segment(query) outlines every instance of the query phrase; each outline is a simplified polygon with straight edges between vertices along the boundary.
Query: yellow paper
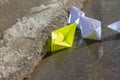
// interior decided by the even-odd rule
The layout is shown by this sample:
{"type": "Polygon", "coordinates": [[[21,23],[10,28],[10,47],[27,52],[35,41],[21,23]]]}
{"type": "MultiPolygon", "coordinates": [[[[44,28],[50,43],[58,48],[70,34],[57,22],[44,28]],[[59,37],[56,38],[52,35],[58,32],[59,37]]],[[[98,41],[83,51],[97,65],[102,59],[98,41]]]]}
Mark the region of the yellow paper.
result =
{"type": "Polygon", "coordinates": [[[51,43],[51,51],[55,51],[63,49],[70,47],[72,47],[73,42],[76,29],[76,23],[75,23],[68,25],[61,28],[52,32],[52,36],[51,40],[52,38],[51,43]]]}

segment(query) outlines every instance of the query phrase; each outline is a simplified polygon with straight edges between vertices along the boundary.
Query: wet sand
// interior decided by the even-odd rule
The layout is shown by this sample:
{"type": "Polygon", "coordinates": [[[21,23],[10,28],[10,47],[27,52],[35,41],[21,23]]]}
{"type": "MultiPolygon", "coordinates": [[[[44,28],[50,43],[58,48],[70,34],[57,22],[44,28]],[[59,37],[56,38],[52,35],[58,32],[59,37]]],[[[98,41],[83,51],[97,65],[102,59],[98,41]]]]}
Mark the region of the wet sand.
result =
{"type": "Polygon", "coordinates": [[[99,42],[87,40],[83,40],[80,36],[80,32],[81,31],[77,30],[74,43],[72,48],[67,49],[57,52],[53,55],[52,56],[48,56],[42,60],[31,75],[31,78],[27,80],[120,80],[120,75],[119,77],[120,71],[120,34],[107,28],[107,25],[111,23],[120,19],[120,14],[119,16],[120,10],[120,0],[89,0],[83,10],[85,11],[87,16],[98,19],[102,21],[102,41],[99,42]]]}

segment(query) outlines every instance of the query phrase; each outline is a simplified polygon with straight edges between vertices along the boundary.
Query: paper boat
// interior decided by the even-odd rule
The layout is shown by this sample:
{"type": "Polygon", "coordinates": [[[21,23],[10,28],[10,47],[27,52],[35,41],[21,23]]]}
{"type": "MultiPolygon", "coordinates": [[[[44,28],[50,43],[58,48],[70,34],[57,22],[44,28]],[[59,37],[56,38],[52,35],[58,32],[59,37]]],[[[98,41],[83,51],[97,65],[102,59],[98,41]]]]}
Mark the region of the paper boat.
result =
{"type": "Polygon", "coordinates": [[[78,25],[79,19],[80,16],[85,16],[85,13],[77,8],[73,6],[72,6],[70,11],[68,23],[70,23],[68,24],[76,22],[78,25]]]}
{"type": "Polygon", "coordinates": [[[97,40],[101,40],[101,21],[91,18],[87,17],[80,17],[80,21],[78,25],[80,27],[81,31],[81,36],[86,39],[97,40]]]}
{"type": "Polygon", "coordinates": [[[66,26],[52,32],[52,36],[51,40],[52,38],[51,43],[51,52],[54,51],[56,51],[70,47],[72,47],[73,42],[76,29],[76,23],[72,23],[72,24],[66,26]]]}
{"type": "Polygon", "coordinates": [[[118,21],[116,22],[109,25],[108,24],[108,28],[109,28],[115,31],[120,32],[120,21],[118,21]]]}

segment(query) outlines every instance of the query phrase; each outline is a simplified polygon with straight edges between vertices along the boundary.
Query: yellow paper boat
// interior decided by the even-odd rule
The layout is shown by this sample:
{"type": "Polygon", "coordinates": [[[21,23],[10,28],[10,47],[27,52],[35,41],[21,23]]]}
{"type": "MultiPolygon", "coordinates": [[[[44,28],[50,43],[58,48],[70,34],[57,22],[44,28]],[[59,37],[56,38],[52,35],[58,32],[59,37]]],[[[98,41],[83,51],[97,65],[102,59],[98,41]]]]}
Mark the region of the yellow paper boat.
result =
{"type": "Polygon", "coordinates": [[[65,26],[59,29],[52,32],[52,35],[51,40],[52,38],[51,43],[51,52],[56,51],[70,47],[72,47],[73,42],[76,29],[76,23],[72,23],[72,24],[65,26]]]}

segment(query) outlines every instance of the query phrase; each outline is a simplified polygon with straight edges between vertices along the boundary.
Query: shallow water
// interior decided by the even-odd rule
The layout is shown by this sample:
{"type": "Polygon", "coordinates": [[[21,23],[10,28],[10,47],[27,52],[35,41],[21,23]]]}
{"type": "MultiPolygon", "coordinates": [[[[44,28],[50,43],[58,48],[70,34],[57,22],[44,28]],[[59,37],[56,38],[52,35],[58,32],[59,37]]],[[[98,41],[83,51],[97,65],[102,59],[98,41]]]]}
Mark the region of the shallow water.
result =
{"type": "Polygon", "coordinates": [[[120,0],[89,0],[86,6],[83,10],[85,11],[87,16],[98,19],[102,21],[102,41],[99,42],[97,41],[84,40],[80,37],[80,33],[78,29],[77,31],[74,43],[72,48],[67,49],[57,52],[54,55],[44,58],[36,68],[31,76],[31,79],[28,80],[120,80],[120,38],[120,34],[111,30],[107,28],[107,25],[115,21],[118,21],[120,18],[120,14],[119,16],[120,10],[120,0]]]}

